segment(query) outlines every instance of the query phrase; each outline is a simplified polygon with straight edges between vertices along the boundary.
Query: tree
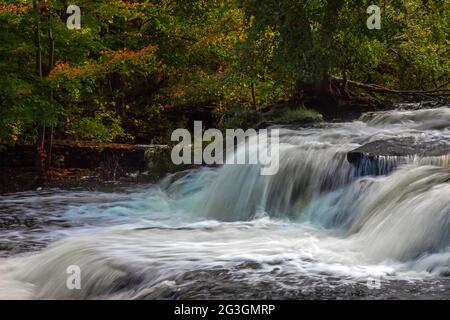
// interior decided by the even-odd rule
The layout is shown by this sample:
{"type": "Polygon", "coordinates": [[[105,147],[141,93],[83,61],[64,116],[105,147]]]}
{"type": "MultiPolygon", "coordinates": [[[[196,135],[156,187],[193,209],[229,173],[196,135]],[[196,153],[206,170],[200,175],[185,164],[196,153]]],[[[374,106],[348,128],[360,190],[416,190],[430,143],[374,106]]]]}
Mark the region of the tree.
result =
{"type": "Polygon", "coordinates": [[[443,30],[449,25],[445,17],[444,2],[430,1],[428,9],[423,9],[418,5],[423,1],[408,1],[407,12],[403,1],[392,1],[383,5],[382,12],[383,26],[381,30],[369,30],[366,26],[368,1],[344,0],[329,1],[325,0],[287,0],[283,1],[271,0],[243,0],[242,3],[248,19],[253,21],[250,32],[255,33],[263,33],[268,27],[277,31],[279,39],[272,63],[274,72],[290,79],[295,85],[293,96],[294,104],[302,106],[306,95],[314,96],[328,108],[332,108],[339,104],[339,100],[350,99],[346,80],[352,78],[382,84],[388,83],[393,85],[404,82],[401,78],[405,76],[404,70],[399,71],[398,66],[405,66],[405,61],[412,61],[404,55],[415,55],[419,59],[428,53],[433,59],[409,67],[425,74],[434,73],[432,77],[441,79],[449,73],[438,69],[437,61],[447,60],[441,65],[448,66],[448,57],[443,46],[448,45],[448,39],[443,41],[443,30]],[[341,76],[344,80],[340,87],[333,86],[332,79],[341,76]],[[410,48],[414,44],[415,48],[407,53],[401,47],[410,48]],[[428,30],[425,36],[421,35],[421,30],[428,30]],[[421,41],[417,44],[417,36],[421,41]],[[409,19],[403,19],[407,14],[409,19]]]}
{"type": "MultiPolygon", "coordinates": [[[[4,106],[0,111],[3,125],[0,134],[0,143],[34,143],[43,151],[43,147],[51,144],[53,133],[57,139],[65,139],[96,142],[131,141],[135,138],[141,139],[141,133],[145,131],[147,141],[156,139],[172,126],[168,118],[170,110],[218,103],[223,96],[223,79],[232,64],[233,47],[243,32],[242,15],[232,0],[123,1],[119,0],[77,1],[82,13],[82,30],[69,30],[66,26],[68,1],[58,0],[43,0],[5,1],[0,1],[0,17],[3,27],[0,36],[4,44],[0,50],[1,59],[0,66],[2,88],[0,94],[4,106]]],[[[46,153],[50,153],[50,147],[46,147],[46,153]]]]}

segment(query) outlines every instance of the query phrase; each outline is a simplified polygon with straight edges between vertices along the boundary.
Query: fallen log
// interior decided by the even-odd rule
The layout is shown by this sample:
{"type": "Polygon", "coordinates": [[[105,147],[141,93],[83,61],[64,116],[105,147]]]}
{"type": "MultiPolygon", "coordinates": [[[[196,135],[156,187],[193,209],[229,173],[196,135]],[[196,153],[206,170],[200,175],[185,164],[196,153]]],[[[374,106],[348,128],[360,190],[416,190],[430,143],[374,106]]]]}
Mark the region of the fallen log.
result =
{"type": "MultiPolygon", "coordinates": [[[[450,98],[450,89],[423,90],[425,91],[408,91],[391,89],[381,86],[373,84],[367,84],[355,81],[347,80],[347,84],[362,89],[369,91],[374,92],[385,94],[393,94],[403,96],[422,96],[430,98],[450,98]]],[[[344,80],[342,79],[335,79],[333,80],[343,84],[344,80]]]]}

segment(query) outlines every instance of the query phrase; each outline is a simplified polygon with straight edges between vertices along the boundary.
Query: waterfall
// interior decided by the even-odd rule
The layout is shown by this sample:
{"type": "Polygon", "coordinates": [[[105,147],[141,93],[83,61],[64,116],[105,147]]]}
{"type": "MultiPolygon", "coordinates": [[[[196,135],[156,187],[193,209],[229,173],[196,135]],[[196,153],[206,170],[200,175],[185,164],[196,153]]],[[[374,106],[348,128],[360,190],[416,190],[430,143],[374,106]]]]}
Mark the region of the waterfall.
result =
{"type": "Polygon", "coordinates": [[[406,110],[402,111],[396,110],[374,113],[369,113],[363,116],[361,120],[368,123],[370,125],[400,125],[421,130],[433,130],[448,129],[448,125],[450,121],[450,107],[440,107],[442,108],[418,110],[406,110]]]}
{"type": "MultiPolygon", "coordinates": [[[[108,227],[102,224],[65,234],[62,240],[37,253],[0,259],[0,297],[75,298],[132,298],[159,297],[168,290],[172,294],[196,282],[198,278],[189,278],[192,272],[215,272],[214,281],[247,281],[255,284],[261,281],[280,283],[283,288],[295,286],[300,274],[309,279],[322,279],[323,275],[333,275],[344,281],[363,278],[375,274],[394,279],[432,277],[442,277],[450,272],[450,155],[375,156],[363,159],[356,165],[349,162],[347,153],[371,142],[405,137],[450,144],[450,115],[448,107],[430,110],[392,111],[362,116],[360,120],[349,123],[326,124],[321,127],[296,129],[280,128],[280,168],[277,175],[261,176],[259,165],[225,165],[219,168],[202,168],[168,176],[158,185],[127,191],[126,195],[114,202],[110,196],[107,201],[89,200],[96,195],[88,192],[76,197],[82,197],[79,205],[60,209],[69,219],[80,221],[112,221],[108,227]],[[84,287],[83,291],[68,291],[65,284],[66,267],[77,264],[82,270],[84,287]]],[[[253,144],[248,151],[243,144],[236,152],[259,152],[253,144]]],[[[20,203],[20,199],[13,199],[9,203],[20,203]]]]}

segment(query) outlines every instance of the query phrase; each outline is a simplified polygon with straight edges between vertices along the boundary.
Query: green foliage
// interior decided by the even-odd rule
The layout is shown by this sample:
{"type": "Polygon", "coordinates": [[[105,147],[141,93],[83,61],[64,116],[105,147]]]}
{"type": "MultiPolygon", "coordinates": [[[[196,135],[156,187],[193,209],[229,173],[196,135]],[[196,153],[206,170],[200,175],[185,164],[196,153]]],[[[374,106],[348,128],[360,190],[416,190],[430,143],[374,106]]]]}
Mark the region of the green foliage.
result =
{"type": "MultiPolygon", "coordinates": [[[[53,127],[56,138],[101,142],[161,142],[167,139],[172,129],[185,124],[185,111],[196,111],[199,107],[212,106],[219,127],[245,126],[258,118],[256,110],[290,97],[298,80],[311,84],[325,77],[342,77],[344,73],[351,79],[401,89],[430,89],[446,85],[449,77],[449,1],[397,0],[380,3],[382,11],[382,30],[369,30],[366,26],[368,1],[346,0],[185,0],[132,1],[114,0],[77,0],[82,12],[82,30],[69,30],[66,26],[66,0],[0,0],[0,143],[35,143],[38,139],[40,129],[53,127]]],[[[311,115],[302,110],[295,114],[289,113],[285,117],[300,118],[311,115]]]]}
{"type": "Polygon", "coordinates": [[[305,108],[301,108],[297,109],[286,108],[281,111],[281,113],[277,114],[274,119],[274,122],[283,124],[290,123],[300,123],[319,122],[323,120],[322,115],[316,111],[305,108]]]}
{"type": "Polygon", "coordinates": [[[247,19],[252,23],[248,34],[262,36],[269,29],[279,36],[275,49],[267,51],[272,55],[271,62],[266,64],[272,66],[272,73],[282,79],[299,80],[310,83],[323,79],[325,75],[340,77],[345,70],[352,79],[400,88],[413,87],[432,88],[446,83],[449,76],[448,36],[450,11],[448,1],[423,1],[415,0],[382,2],[382,30],[369,30],[366,26],[367,15],[366,8],[373,3],[368,1],[346,0],[329,1],[325,0],[242,0],[247,19]]]}
{"type": "Polygon", "coordinates": [[[115,141],[118,137],[126,136],[121,126],[121,119],[119,118],[111,112],[96,112],[93,117],[83,117],[75,118],[73,122],[69,124],[67,131],[71,136],[75,138],[75,141],[109,142],[115,141]]]}

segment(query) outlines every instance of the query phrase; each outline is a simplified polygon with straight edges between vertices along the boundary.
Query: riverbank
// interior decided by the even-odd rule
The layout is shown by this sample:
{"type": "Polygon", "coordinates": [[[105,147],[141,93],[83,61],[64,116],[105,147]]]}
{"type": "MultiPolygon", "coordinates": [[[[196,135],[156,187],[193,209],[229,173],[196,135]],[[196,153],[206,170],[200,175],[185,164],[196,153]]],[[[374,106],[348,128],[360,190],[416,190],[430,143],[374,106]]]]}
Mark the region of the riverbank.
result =
{"type": "MultiPolygon", "coordinates": [[[[382,112],[353,122],[326,123],[310,127],[280,127],[280,159],[278,175],[261,176],[257,167],[230,165],[215,169],[205,168],[171,176],[154,185],[114,186],[106,191],[46,189],[0,196],[0,254],[3,262],[0,267],[0,296],[7,298],[50,299],[234,299],[242,298],[399,299],[446,299],[449,288],[449,252],[448,225],[450,198],[450,172],[448,167],[432,165],[427,160],[408,156],[411,151],[422,156],[443,156],[449,149],[428,142],[450,143],[450,108],[428,110],[382,112]],[[371,166],[362,166],[359,175],[346,155],[357,149],[361,158],[369,159],[384,150],[384,159],[397,161],[406,156],[403,166],[389,166],[390,174],[374,176],[371,166]],[[66,289],[66,270],[69,265],[79,266],[83,275],[83,289],[71,291],[66,289]],[[420,142],[411,150],[408,141],[393,141],[394,137],[410,137],[420,142]],[[254,288],[268,288],[264,294],[255,293],[254,288]]],[[[251,156],[259,152],[252,140],[251,156]]]]}
{"type": "Polygon", "coordinates": [[[45,176],[39,176],[33,166],[34,160],[34,146],[30,145],[6,147],[0,154],[0,194],[33,190],[41,188],[50,188],[94,190],[108,188],[112,186],[126,186],[138,183],[151,183],[157,181],[166,174],[178,170],[168,159],[170,159],[170,149],[165,145],[129,145],[123,144],[91,145],[59,144],[53,146],[51,166],[47,171],[45,176]]]}
{"type": "MultiPolygon", "coordinates": [[[[51,165],[44,177],[37,175],[33,165],[35,160],[35,150],[33,145],[23,146],[4,147],[0,154],[0,194],[48,188],[96,190],[101,190],[119,186],[128,186],[141,183],[155,183],[167,174],[188,169],[188,166],[175,166],[170,160],[170,145],[142,145],[118,144],[96,145],[91,144],[83,145],[66,142],[60,142],[53,145],[51,165]]],[[[305,128],[319,125],[325,121],[329,123],[350,122],[360,118],[360,112],[342,114],[339,118],[325,118],[320,114],[309,109],[302,109],[294,110],[284,107],[262,110],[259,118],[248,116],[247,127],[266,128],[274,125],[291,126],[297,128],[305,128]]],[[[391,110],[398,110],[411,111],[425,109],[436,109],[442,105],[433,102],[423,102],[419,103],[406,103],[393,105],[391,110]]],[[[365,118],[370,119],[375,111],[365,113],[365,118]]],[[[354,156],[350,153],[348,161],[355,163],[354,156]]],[[[379,151],[379,156],[385,156],[384,152],[379,151]]],[[[388,155],[395,155],[395,150],[388,155]]]]}

